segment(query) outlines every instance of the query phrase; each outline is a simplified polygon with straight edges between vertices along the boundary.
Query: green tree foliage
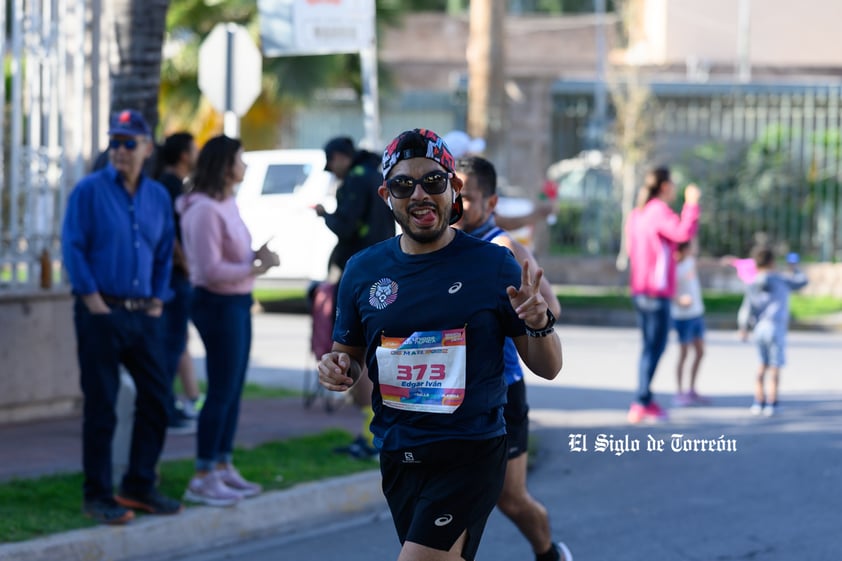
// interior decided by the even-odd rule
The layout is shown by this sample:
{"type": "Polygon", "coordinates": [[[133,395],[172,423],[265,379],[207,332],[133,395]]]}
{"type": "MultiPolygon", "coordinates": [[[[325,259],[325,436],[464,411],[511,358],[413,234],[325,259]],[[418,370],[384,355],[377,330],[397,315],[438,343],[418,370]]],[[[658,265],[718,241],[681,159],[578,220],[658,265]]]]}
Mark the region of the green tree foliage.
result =
{"type": "MultiPolygon", "coordinates": [[[[540,13],[557,15],[568,14],[590,13],[594,12],[594,0],[510,0],[509,7],[511,11],[519,13],[540,13]]],[[[614,4],[613,0],[606,0],[606,7],[607,11],[614,11],[614,4]]]]}
{"type": "MultiPolygon", "coordinates": [[[[161,131],[165,134],[181,129],[190,130],[201,141],[222,131],[222,117],[202,97],[198,87],[198,50],[202,41],[219,22],[233,22],[247,27],[255,41],[259,41],[259,17],[256,0],[171,0],[165,27],[167,31],[161,75],[160,95],[161,131]]],[[[284,144],[282,133],[296,107],[310,99],[319,89],[350,88],[359,94],[362,90],[359,57],[355,55],[325,55],[264,58],[262,93],[242,121],[243,142],[250,149],[273,148],[284,144]]],[[[376,0],[377,27],[381,30],[387,26],[399,26],[405,14],[417,11],[437,11],[466,12],[469,0],[376,0]]],[[[521,0],[527,11],[550,13],[569,13],[592,11],[592,0],[521,0]]],[[[392,88],[391,78],[387,70],[381,66],[378,71],[381,94],[392,88]]]]}
{"type": "MultiPolygon", "coordinates": [[[[221,115],[214,111],[202,97],[198,87],[198,53],[201,43],[216,25],[223,22],[237,23],[247,28],[256,42],[260,40],[257,4],[255,0],[220,0],[213,2],[202,0],[173,0],[167,18],[167,41],[161,77],[161,101],[165,132],[180,129],[187,129],[196,134],[200,141],[221,132],[222,124],[221,115]]],[[[329,77],[336,74],[336,57],[285,57],[264,59],[262,94],[243,119],[243,142],[250,148],[273,148],[279,143],[278,130],[284,118],[297,103],[316,88],[326,85],[329,77]]]]}
{"type": "MultiPolygon", "coordinates": [[[[509,12],[515,14],[521,14],[540,13],[557,15],[564,14],[589,13],[594,11],[594,0],[509,0],[509,12]]],[[[438,12],[447,11],[456,13],[467,11],[470,4],[469,0],[378,0],[378,7],[382,6],[398,11],[405,11],[409,12],[424,11],[438,12]]],[[[614,0],[606,0],[607,11],[614,11],[614,0]]]]}
{"type": "MultiPolygon", "coordinates": [[[[214,111],[202,97],[198,87],[198,51],[202,41],[219,22],[233,22],[246,27],[259,45],[259,17],[256,0],[173,0],[167,15],[167,41],[161,76],[161,109],[165,133],[180,129],[190,130],[201,140],[220,133],[222,129],[221,115],[214,111]]],[[[296,106],[311,98],[318,89],[347,87],[361,92],[359,56],[342,55],[276,57],[263,59],[262,94],[242,120],[243,142],[250,149],[273,148],[283,143],[280,133],[296,106]]],[[[378,26],[398,25],[408,6],[414,8],[425,3],[400,0],[381,0],[376,3],[378,26]]],[[[380,89],[388,89],[390,85],[389,74],[379,68],[380,89]]]]}
{"type": "Polygon", "coordinates": [[[808,193],[812,190],[805,183],[804,174],[784,140],[790,134],[782,126],[772,126],[756,141],[748,145],[713,142],[699,145],[686,154],[676,167],[676,185],[696,181],[704,190],[703,212],[700,221],[699,239],[701,252],[712,255],[746,255],[759,238],[767,239],[785,250],[802,250],[802,234],[809,225],[808,193]]]}
{"type": "Polygon", "coordinates": [[[378,0],[377,5],[378,11],[386,11],[392,14],[398,14],[406,12],[416,12],[425,11],[438,12],[445,11],[454,4],[467,5],[467,0],[378,0]]]}

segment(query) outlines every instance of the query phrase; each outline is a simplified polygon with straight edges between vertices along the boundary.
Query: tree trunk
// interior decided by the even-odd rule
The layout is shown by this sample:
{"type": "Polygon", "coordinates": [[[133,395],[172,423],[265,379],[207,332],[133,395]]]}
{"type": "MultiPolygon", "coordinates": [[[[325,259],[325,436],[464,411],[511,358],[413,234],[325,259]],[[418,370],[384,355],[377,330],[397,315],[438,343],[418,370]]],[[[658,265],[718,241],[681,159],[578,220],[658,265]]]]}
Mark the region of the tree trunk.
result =
{"type": "Polygon", "coordinates": [[[111,110],[116,111],[127,108],[137,109],[143,113],[154,131],[159,121],[158,100],[163,45],[169,0],[111,0],[111,9],[113,14],[114,34],[116,52],[112,55],[111,96],[111,110]]]}
{"type": "Polygon", "coordinates": [[[507,3],[503,0],[471,0],[470,5],[470,28],[467,57],[468,67],[468,107],[467,132],[472,136],[486,139],[488,157],[498,168],[498,172],[505,176],[506,163],[503,157],[505,110],[505,66],[503,42],[503,28],[507,3]]]}

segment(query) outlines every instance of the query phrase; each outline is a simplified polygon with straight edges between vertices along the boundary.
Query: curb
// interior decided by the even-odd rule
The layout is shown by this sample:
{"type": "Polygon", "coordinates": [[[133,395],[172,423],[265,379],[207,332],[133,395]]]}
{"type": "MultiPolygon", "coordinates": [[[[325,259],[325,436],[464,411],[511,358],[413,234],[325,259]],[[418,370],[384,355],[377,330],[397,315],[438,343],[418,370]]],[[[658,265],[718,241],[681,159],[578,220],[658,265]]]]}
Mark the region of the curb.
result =
{"type": "MultiPolygon", "coordinates": [[[[558,325],[570,325],[616,327],[637,327],[636,313],[632,309],[626,310],[590,308],[573,308],[562,305],[562,314],[558,321],[558,325]]],[[[842,313],[835,313],[827,316],[804,320],[792,320],[790,324],[790,331],[814,331],[825,332],[842,331],[842,313]]],[[[255,310],[260,313],[277,314],[309,314],[306,301],[298,301],[294,300],[262,303],[255,302],[255,310]]],[[[737,314],[715,313],[705,313],[705,325],[710,329],[737,330],[737,314]]]]}
{"type": "MultiPolygon", "coordinates": [[[[575,325],[597,327],[637,327],[636,313],[631,310],[607,310],[571,308],[563,308],[562,315],[558,321],[558,325],[575,325]]],[[[842,314],[833,314],[826,317],[822,317],[811,320],[792,320],[790,324],[790,331],[803,331],[826,332],[842,331],[842,314]]],[[[736,314],[706,313],[704,317],[705,324],[708,329],[729,330],[738,331],[736,314]]]]}
{"type": "Polygon", "coordinates": [[[381,489],[381,477],[378,469],[348,476],[302,484],[286,490],[270,492],[242,502],[235,507],[221,508],[203,506],[190,508],[173,517],[144,516],[120,527],[99,526],[17,543],[0,545],[0,558],[4,561],[129,561],[154,558],[169,558],[175,555],[195,552],[197,543],[208,549],[256,537],[290,534],[312,527],[313,523],[340,515],[353,515],[384,508],[386,504],[381,489]]]}

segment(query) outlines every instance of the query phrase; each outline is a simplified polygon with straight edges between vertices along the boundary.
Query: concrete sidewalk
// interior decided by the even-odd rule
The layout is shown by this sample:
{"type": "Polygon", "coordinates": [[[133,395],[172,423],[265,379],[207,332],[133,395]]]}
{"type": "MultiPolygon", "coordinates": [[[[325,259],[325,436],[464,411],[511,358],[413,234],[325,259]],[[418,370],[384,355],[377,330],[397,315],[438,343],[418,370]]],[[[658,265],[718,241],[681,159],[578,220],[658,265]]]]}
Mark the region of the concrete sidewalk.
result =
{"type": "MultiPolygon", "coordinates": [[[[99,526],[28,541],[0,545],[0,561],[75,561],[160,559],[194,549],[197,542],[206,547],[248,538],[296,531],[322,519],[370,511],[379,512],[385,505],[380,489],[379,472],[373,467],[372,471],[341,478],[301,485],[286,490],[269,492],[231,508],[193,506],[174,517],[143,516],[122,527],[99,526]]],[[[0,426],[0,482],[51,474],[81,471],[81,416],[60,419],[0,426]]],[[[360,413],[349,404],[328,414],[319,402],[306,409],[301,398],[282,399],[250,399],[243,402],[237,440],[237,447],[251,447],[267,442],[318,433],[331,428],[341,428],[353,434],[359,431],[360,413]]],[[[164,460],[194,457],[195,435],[168,436],[163,455],[164,460]]]]}
{"type": "MultiPolygon", "coordinates": [[[[14,478],[29,478],[56,473],[81,472],[81,415],[69,417],[24,423],[0,424],[0,482],[14,478]]],[[[340,407],[332,413],[327,413],[318,401],[310,408],[305,408],[301,398],[292,397],[280,399],[248,399],[243,401],[237,435],[236,446],[249,448],[263,443],[311,434],[317,434],[329,428],[339,428],[355,433],[359,431],[361,419],[360,413],[350,405],[340,407]]],[[[195,454],[195,435],[168,435],[162,456],[163,460],[190,458],[195,454]]]]}

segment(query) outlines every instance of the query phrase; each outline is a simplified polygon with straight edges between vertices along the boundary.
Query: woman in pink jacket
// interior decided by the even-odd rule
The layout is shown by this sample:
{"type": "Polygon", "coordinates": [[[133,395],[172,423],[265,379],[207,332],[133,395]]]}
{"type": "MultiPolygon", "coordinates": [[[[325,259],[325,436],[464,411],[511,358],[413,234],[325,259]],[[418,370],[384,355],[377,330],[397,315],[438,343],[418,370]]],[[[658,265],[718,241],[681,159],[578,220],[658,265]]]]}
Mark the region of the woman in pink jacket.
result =
{"type": "Polygon", "coordinates": [[[200,152],[189,193],[177,199],[176,207],[181,216],[182,244],[188,262],[191,283],[195,287],[190,314],[206,348],[207,393],[198,421],[196,471],[185,494],[185,500],[217,506],[231,505],[241,499],[261,493],[260,486],[244,479],[232,463],[232,454],[250,351],[252,329],[251,316],[252,294],[255,278],[279,263],[278,256],[264,245],[257,252],[251,249],[251,236],[240,216],[234,195],[236,186],[242,181],[246,166],[242,159],[243,150],[240,141],[224,136],[218,136],[208,141],[200,152]]]}
{"type": "Polygon", "coordinates": [[[670,326],[670,303],[675,294],[676,278],[675,273],[676,265],[674,254],[677,244],[688,241],[694,236],[698,225],[700,190],[694,185],[688,185],[684,193],[684,204],[680,217],[668,206],[676,199],[676,186],[671,182],[669,168],[659,167],[648,173],[644,187],[646,195],[645,204],[634,210],[627,223],[626,231],[630,265],[630,285],[632,297],[642,335],[642,348],[638,370],[638,389],[636,399],[629,409],[628,418],[630,423],[638,423],[645,419],[659,420],[666,417],[665,411],[654,401],[650,388],[659,361],[667,343],[670,326]]]}

